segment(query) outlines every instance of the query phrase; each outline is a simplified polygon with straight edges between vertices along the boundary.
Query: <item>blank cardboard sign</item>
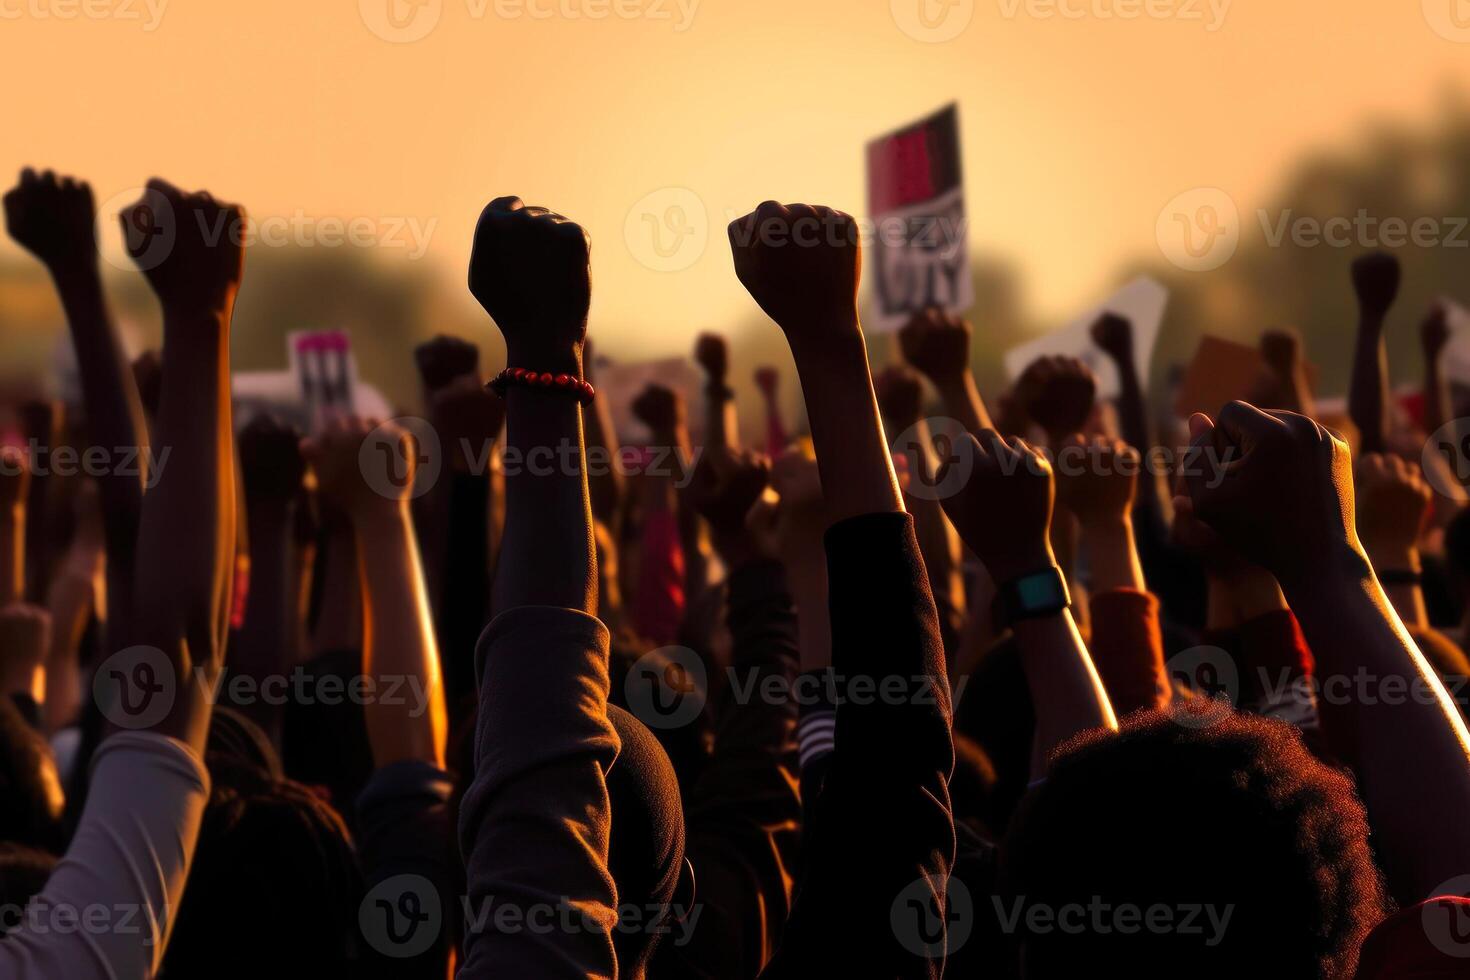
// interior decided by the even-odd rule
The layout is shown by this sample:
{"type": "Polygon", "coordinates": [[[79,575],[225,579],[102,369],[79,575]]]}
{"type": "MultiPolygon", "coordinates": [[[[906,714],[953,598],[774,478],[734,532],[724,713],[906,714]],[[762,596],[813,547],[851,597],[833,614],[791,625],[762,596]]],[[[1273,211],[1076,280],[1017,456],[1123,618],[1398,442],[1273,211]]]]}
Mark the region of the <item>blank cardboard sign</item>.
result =
{"type": "Polygon", "coordinates": [[[1077,358],[1087,363],[1097,378],[1097,393],[1099,398],[1114,398],[1120,393],[1120,382],[1111,358],[1091,340],[1091,327],[1106,312],[1129,318],[1133,327],[1135,368],[1146,387],[1154,347],[1159,333],[1168,297],[1167,289],[1149,277],[1138,277],[1116,292],[1105,302],[1083,314],[1061,329],[1011,349],[1003,358],[1008,375],[1014,380],[1019,377],[1031,363],[1044,356],[1067,356],[1077,358]]]}

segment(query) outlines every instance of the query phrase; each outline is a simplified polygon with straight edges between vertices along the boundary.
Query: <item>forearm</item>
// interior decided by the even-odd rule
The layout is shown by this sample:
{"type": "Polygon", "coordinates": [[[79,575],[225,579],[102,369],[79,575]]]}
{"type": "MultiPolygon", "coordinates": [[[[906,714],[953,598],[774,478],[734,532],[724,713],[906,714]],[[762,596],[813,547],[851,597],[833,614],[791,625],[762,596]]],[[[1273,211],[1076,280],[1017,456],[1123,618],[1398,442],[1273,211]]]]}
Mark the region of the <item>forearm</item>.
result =
{"type": "Polygon", "coordinates": [[[1451,418],[1449,390],[1441,369],[1439,356],[1426,353],[1425,374],[1423,393],[1424,415],[1424,430],[1432,434],[1438,432],[1451,418]]]}
{"type": "Polygon", "coordinates": [[[1064,610],[1051,616],[1022,620],[1014,624],[1013,629],[1036,716],[1036,730],[1033,742],[1032,777],[1040,778],[1056,748],[1077,733],[1100,727],[1116,729],[1117,722],[1102,682],[1069,611],[1064,610]]]}
{"type": "Polygon", "coordinates": [[[1422,575],[1422,565],[1417,548],[1390,547],[1376,546],[1365,541],[1365,546],[1374,570],[1392,607],[1406,627],[1428,628],[1429,620],[1422,588],[1418,582],[1403,580],[1405,574],[1422,575]]]}
{"type": "Polygon", "coordinates": [[[905,511],[884,437],[861,332],[855,329],[841,339],[809,348],[797,343],[792,347],[804,393],[815,448],[829,525],[860,515],[905,511]]]}
{"type": "Polygon", "coordinates": [[[1470,737],[1459,711],[1393,611],[1361,552],[1328,557],[1299,582],[1283,582],[1288,598],[1314,654],[1323,695],[1318,702],[1322,726],[1331,744],[1355,769],[1391,888],[1402,901],[1417,901],[1430,896],[1441,882],[1470,868],[1470,826],[1462,817],[1470,808],[1470,737]],[[1343,697],[1344,683],[1367,677],[1378,689],[1343,697]]]}
{"type": "Polygon", "coordinates": [[[75,351],[90,442],[112,453],[137,450],[139,466],[129,474],[122,466],[97,478],[108,553],[129,568],[141,511],[143,491],[150,467],[149,436],[132,371],[111,320],[95,259],[72,268],[53,270],[53,277],[61,299],[75,351]]]}
{"type": "Polygon", "coordinates": [[[983,430],[994,428],[993,422],[983,402],[971,372],[967,368],[959,376],[936,381],[936,385],[941,395],[946,411],[961,423],[968,432],[976,435],[983,430]]]}
{"type": "Polygon", "coordinates": [[[318,554],[313,565],[319,568],[322,578],[319,585],[321,602],[313,632],[312,645],[316,654],[345,650],[357,649],[361,643],[362,615],[360,582],[357,570],[356,542],[350,523],[339,513],[329,517],[329,529],[325,537],[325,555],[318,554]]]}
{"type": "Polygon", "coordinates": [[[43,707],[44,726],[47,733],[53,733],[77,721],[82,699],[80,687],[80,646],[94,605],[94,583],[98,577],[64,567],[53,580],[48,597],[48,610],[51,616],[52,628],[45,666],[45,695],[43,707]]]}
{"type": "MultiPolygon", "coordinates": [[[[229,656],[234,672],[254,679],[258,685],[273,676],[285,676],[296,659],[294,644],[297,632],[293,624],[296,607],[292,591],[294,575],[291,543],[292,507],[273,503],[249,507],[247,518],[250,552],[250,588],[244,622],[234,638],[229,656]]],[[[256,698],[248,704],[235,706],[258,724],[279,744],[283,711],[281,706],[267,703],[271,699],[256,698]]]]}
{"type": "Polygon", "coordinates": [[[1387,375],[1386,354],[1381,336],[1382,322],[1379,318],[1364,317],[1360,322],[1356,339],[1348,401],[1349,412],[1351,419],[1360,432],[1360,454],[1383,452],[1385,447],[1384,406],[1387,400],[1387,375]]]}
{"type": "Polygon", "coordinates": [[[25,595],[25,533],[26,521],[24,503],[18,503],[0,512],[0,604],[22,601],[25,595]]]}
{"type": "Polygon", "coordinates": [[[494,588],[494,607],[497,614],[525,605],[552,605],[596,614],[596,557],[584,456],[581,407],[562,393],[515,386],[507,391],[507,451],[528,463],[506,473],[506,525],[494,588]],[[531,466],[533,459],[543,459],[543,466],[531,466]]]}
{"type": "Polygon", "coordinates": [[[737,413],[733,391],[725,385],[712,383],[705,386],[705,406],[706,410],[705,441],[710,449],[738,448],[739,444],[737,413]]]}
{"type": "Polygon", "coordinates": [[[621,449],[606,400],[598,397],[583,410],[586,444],[589,450],[597,453],[605,464],[589,472],[589,489],[592,511],[595,517],[616,535],[621,527],[622,510],[626,492],[626,482],[619,458],[621,449]]]}
{"type": "Polygon", "coordinates": [[[384,501],[378,508],[354,516],[365,611],[363,672],[381,691],[404,683],[412,696],[404,699],[369,698],[363,712],[375,763],[378,767],[413,758],[442,768],[447,721],[439,658],[425,586],[407,506],[384,501]]]}
{"type": "Polygon", "coordinates": [[[1141,592],[1148,591],[1135,545],[1131,518],[1125,515],[1115,520],[1091,522],[1081,525],[1081,536],[1087,554],[1091,576],[1090,586],[1094,593],[1118,589],[1127,589],[1141,592]]]}

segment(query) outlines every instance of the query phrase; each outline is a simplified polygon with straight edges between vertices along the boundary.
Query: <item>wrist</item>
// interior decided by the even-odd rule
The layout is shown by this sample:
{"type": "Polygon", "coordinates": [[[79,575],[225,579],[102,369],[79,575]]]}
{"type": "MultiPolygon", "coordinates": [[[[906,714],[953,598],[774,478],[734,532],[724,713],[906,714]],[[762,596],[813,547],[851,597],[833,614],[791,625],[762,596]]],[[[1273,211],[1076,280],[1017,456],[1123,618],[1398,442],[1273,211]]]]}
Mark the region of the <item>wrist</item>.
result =
{"type": "Polygon", "coordinates": [[[1418,549],[1413,544],[1395,543],[1377,543],[1370,541],[1364,541],[1364,546],[1370,561],[1376,572],[1391,570],[1419,573],[1423,570],[1418,549]]]}
{"type": "Polygon", "coordinates": [[[511,368],[522,368],[543,373],[568,374],[583,381],[582,345],[547,347],[535,345],[513,345],[507,344],[507,366],[511,368]]]}
{"type": "Polygon", "coordinates": [[[1298,568],[1277,570],[1274,574],[1286,599],[1293,610],[1321,599],[1341,598],[1344,589],[1359,589],[1364,583],[1374,579],[1371,562],[1361,546],[1355,542],[1342,542],[1328,550],[1317,562],[1298,568]]]}
{"type": "Polygon", "coordinates": [[[798,367],[804,362],[823,363],[861,355],[866,365],[866,350],[856,311],[819,321],[804,322],[793,330],[785,324],[781,325],[788,338],[788,343],[798,367]]]}
{"type": "Polygon", "coordinates": [[[1059,566],[1049,543],[1041,550],[1032,550],[1015,556],[997,557],[982,560],[988,574],[997,588],[1034,573],[1059,566]]]}

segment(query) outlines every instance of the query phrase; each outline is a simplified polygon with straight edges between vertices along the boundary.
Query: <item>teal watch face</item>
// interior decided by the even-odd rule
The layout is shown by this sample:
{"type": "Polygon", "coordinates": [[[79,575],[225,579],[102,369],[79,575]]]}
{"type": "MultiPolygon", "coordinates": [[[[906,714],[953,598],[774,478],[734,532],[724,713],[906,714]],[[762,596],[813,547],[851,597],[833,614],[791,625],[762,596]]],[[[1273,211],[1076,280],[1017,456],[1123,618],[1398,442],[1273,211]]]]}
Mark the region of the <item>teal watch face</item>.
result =
{"type": "Polygon", "coordinates": [[[1066,600],[1059,587],[1058,577],[1051,574],[1043,573],[1028,576],[1016,582],[1016,592],[1020,607],[1024,610],[1057,609],[1066,605],[1066,600]]]}

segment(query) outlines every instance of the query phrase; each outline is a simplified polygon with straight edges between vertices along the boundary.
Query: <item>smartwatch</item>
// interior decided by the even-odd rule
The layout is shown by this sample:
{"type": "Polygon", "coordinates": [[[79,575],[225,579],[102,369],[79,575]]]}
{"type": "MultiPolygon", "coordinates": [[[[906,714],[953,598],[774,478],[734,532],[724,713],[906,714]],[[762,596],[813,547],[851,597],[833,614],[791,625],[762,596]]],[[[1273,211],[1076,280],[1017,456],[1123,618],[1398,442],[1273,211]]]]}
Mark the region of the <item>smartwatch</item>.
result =
{"type": "Polygon", "coordinates": [[[1062,571],[1055,564],[1047,568],[1012,579],[997,587],[992,609],[994,625],[997,629],[1003,629],[1021,620],[1051,616],[1069,607],[1070,597],[1062,571]]]}

